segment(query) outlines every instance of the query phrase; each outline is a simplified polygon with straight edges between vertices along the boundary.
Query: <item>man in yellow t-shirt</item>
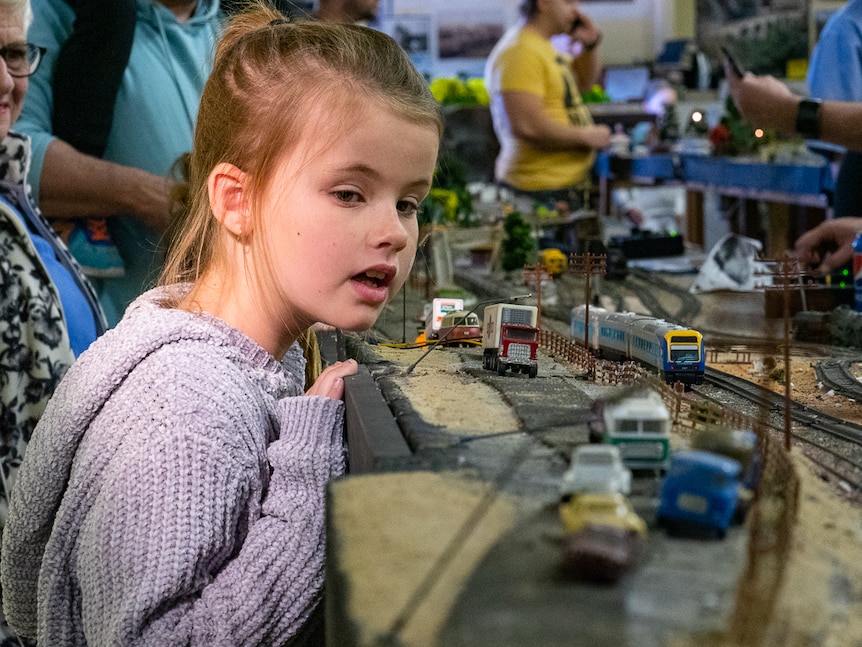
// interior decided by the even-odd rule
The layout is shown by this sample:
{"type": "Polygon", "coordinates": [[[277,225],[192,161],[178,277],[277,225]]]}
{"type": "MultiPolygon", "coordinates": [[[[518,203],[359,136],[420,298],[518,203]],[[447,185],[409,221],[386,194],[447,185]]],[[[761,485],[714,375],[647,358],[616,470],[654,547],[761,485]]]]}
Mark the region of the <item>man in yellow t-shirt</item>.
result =
{"type": "Polygon", "coordinates": [[[609,146],[610,130],[606,125],[596,125],[581,99],[580,88],[590,88],[599,74],[597,50],[602,35],[589,18],[579,11],[577,0],[522,0],[520,8],[524,20],[506,33],[494,48],[486,64],[485,79],[491,99],[491,114],[500,149],[495,168],[497,182],[541,201],[567,200],[574,209],[580,206],[577,188],[584,185],[588,178],[596,150],[609,146]],[[559,51],[550,40],[559,33],[567,36],[568,52],[559,51]]]}

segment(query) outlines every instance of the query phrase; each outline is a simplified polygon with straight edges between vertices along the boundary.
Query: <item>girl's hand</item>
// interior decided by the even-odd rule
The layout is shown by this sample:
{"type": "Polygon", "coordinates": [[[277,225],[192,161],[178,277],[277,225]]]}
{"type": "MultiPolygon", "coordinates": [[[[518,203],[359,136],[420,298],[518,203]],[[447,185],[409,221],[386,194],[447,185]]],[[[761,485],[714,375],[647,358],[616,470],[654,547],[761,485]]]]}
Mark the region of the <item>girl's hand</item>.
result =
{"type": "Polygon", "coordinates": [[[355,360],[351,359],[343,362],[337,362],[329,366],[323,370],[318,378],[305,394],[308,395],[315,395],[328,397],[332,399],[339,400],[343,399],[344,391],[344,384],[343,377],[353,375],[357,372],[358,365],[355,360]]]}

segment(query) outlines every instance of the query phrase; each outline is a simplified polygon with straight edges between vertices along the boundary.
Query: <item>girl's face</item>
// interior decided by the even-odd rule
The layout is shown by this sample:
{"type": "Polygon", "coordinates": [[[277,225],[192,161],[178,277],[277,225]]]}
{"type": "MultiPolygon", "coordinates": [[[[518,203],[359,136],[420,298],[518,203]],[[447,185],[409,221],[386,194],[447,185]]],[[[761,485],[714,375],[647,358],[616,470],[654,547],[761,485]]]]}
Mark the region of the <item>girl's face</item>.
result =
{"type": "Polygon", "coordinates": [[[280,314],[285,322],[302,325],[321,322],[347,330],[365,330],[375,322],[387,302],[398,292],[409,274],[416,250],[418,233],[417,208],[430,189],[438,151],[438,134],[432,127],[415,124],[392,114],[383,105],[375,105],[361,118],[349,121],[351,128],[335,138],[327,128],[307,128],[303,142],[280,165],[261,204],[265,241],[284,310],[280,314]]]}

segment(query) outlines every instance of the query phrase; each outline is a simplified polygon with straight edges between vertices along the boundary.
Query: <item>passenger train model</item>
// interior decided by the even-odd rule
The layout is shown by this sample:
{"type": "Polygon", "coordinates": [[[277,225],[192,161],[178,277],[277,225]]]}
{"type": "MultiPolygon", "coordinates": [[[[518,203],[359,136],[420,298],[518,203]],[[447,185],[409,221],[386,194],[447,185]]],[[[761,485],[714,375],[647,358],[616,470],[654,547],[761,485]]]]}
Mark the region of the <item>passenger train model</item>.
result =
{"type": "Polygon", "coordinates": [[[599,307],[590,307],[589,312],[590,321],[588,335],[585,335],[585,305],[571,309],[571,333],[574,340],[582,342],[587,336],[589,349],[598,357],[619,360],[633,360],[658,371],[661,377],[669,384],[680,382],[686,385],[702,384],[704,379],[705,359],[703,337],[698,331],[667,322],[653,317],[627,312],[611,312],[599,307]]]}

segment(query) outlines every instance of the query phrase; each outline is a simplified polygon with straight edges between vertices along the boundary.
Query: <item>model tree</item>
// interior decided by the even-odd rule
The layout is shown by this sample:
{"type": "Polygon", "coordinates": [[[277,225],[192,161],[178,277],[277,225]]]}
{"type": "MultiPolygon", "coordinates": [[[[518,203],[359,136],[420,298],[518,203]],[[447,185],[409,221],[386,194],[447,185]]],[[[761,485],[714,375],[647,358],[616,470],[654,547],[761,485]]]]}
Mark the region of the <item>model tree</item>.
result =
{"type": "Polygon", "coordinates": [[[665,104],[665,110],[661,121],[660,138],[662,142],[676,142],[680,136],[680,129],[679,120],[677,115],[676,106],[672,103],[665,104]]]}
{"type": "Polygon", "coordinates": [[[502,242],[502,256],[501,263],[504,271],[509,272],[520,269],[527,263],[534,249],[533,241],[531,235],[529,226],[518,211],[513,211],[506,216],[504,223],[505,236],[502,242]]]}

